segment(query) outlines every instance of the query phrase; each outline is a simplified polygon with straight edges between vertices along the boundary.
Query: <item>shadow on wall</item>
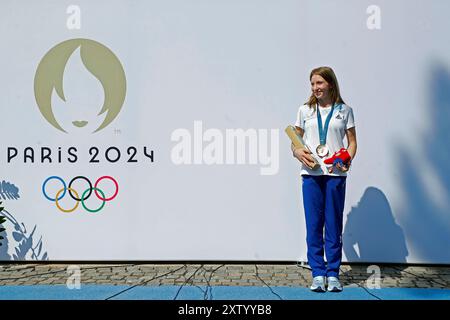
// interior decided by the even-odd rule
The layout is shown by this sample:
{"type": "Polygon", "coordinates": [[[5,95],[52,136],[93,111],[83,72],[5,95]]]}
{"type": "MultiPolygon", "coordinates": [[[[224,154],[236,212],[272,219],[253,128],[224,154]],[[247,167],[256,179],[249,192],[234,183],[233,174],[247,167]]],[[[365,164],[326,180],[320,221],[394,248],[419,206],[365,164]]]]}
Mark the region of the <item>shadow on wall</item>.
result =
{"type": "Polygon", "coordinates": [[[369,187],[365,191],[357,206],[352,208],[348,215],[343,234],[343,249],[346,257],[349,262],[385,262],[406,263],[406,259],[408,252],[403,231],[395,221],[390,205],[385,195],[380,189],[373,187],[369,187]]]}
{"type": "MultiPolygon", "coordinates": [[[[37,242],[35,235],[37,226],[36,224],[31,232],[28,231],[24,223],[20,223],[11,213],[6,210],[7,203],[3,203],[4,209],[1,214],[5,217],[7,221],[3,225],[6,230],[0,234],[4,237],[4,238],[0,247],[0,261],[17,260],[48,260],[48,256],[47,252],[43,252],[43,244],[41,236],[37,242]],[[14,252],[10,254],[9,246],[13,246],[14,252]]],[[[18,188],[12,184],[3,181],[1,184],[0,198],[12,200],[16,200],[20,198],[18,188]]]]}
{"type": "Polygon", "coordinates": [[[417,140],[416,149],[423,155],[420,159],[415,156],[399,142],[396,147],[397,153],[396,163],[399,168],[401,182],[406,204],[399,213],[402,218],[401,222],[408,240],[409,247],[414,253],[418,262],[450,263],[450,208],[449,204],[450,192],[450,172],[448,168],[450,156],[450,148],[447,144],[450,140],[450,74],[444,65],[436,64],[430,69],[428,103],[424,107],[429,115],[429,130],[420,134],[417,140]]]}
{"type": "Polygon", "coordinates": [[[16,200],[20,198],[19,194],[19,190],[15,185],[10,183],[3,180],[0,184],[0,200],[16,200]]]}

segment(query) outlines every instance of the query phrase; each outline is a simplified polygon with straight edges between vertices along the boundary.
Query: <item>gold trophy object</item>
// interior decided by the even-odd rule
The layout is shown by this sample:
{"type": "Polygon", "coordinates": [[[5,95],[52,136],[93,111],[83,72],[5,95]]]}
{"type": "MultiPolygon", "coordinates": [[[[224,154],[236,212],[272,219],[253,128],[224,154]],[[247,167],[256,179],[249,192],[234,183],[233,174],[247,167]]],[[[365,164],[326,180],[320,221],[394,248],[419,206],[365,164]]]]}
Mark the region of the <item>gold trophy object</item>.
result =
{"type": "MultiPolygon", "coordinates": [[[[291,140],[295,147],[296,148],[306,148],[310,150],[306,145],[301,137],[297,132],[293,125],[288,125],[285,130],[285,131],[291,140]]],[[[314,160],[314,165],[311,170],[316,170],[320,168],[320,164],[318,162],[311,153],[312,156],[314,160]]]]}

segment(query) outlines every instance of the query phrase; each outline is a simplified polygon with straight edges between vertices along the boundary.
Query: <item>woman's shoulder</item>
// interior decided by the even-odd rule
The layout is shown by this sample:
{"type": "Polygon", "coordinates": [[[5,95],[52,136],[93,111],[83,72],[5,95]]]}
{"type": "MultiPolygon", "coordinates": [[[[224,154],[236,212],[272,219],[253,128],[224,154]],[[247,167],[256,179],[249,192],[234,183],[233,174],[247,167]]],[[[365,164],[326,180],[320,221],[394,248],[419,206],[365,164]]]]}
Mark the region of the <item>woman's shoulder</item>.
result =
{"type": "Polygon", "coordinates": [[[298,108],[299,113],[300,112],[311,112],[309,111],[313,110],[313,108],[306,104],[304,104],[302,105],[298,108]]]}
{"type": "Polygon", "coordinates": [[[300,106],[298,110],[298,115],[303,118],[303,119],[308,118],[314,115],[314,108],[306,104],[304,104],[300,106]]]}
{"type": "Polygon", "coordinates": [[[349,112],[353,112],[352,106],[351,108],[349,105],[345,104],[340,104],[339,109],[340,107],[339,111],[346,112],[346,113],[349,112]]]}

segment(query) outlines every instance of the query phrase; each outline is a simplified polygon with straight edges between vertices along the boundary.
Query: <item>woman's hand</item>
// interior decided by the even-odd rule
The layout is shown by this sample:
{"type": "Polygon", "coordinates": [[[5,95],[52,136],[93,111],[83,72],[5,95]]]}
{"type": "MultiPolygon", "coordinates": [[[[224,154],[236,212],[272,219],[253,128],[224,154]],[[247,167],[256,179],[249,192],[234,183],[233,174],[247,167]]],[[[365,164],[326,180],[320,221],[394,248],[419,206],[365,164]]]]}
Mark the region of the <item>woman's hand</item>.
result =
{"type": "Polygon", "coordinates": [[[344,164],[340,162],[337,163],[336,166],[332,166],[328,169],[329,173],[332,173],[334,168],[335,167],[342,172],[345,173],[349,171],[351,164],[351,160],[346,164],[344,164]]]}
{"type": "Polygon", "coordinates": [[[293,156],[296,158],[306,166],[311,169],[314,167],[315,163],[315,162],[312,156],[311,157],[311,152],[306,148],[297,148],[293,150],[293,156]]]}

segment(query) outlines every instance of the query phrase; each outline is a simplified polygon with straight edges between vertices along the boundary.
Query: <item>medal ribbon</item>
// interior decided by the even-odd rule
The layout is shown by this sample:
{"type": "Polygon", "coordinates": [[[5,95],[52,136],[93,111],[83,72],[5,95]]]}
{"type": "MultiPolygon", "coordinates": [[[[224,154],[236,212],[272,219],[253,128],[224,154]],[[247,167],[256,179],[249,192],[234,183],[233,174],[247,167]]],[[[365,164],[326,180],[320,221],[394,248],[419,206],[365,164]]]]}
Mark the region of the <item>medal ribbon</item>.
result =
{"type": "Polygon", "coordinates": [[[325,145],[326,144],[326,140],[328,128],[329,124],[333,114],[334,108],[335,110],[335,105],[332,106],[331,110],[327,116],[324,127],[323,127],[322,123],[322,119],[321,114],[319,109],[319,105],[317,105],[317,114],[318,124],[320,143],[321,145],[325,145]]]}

